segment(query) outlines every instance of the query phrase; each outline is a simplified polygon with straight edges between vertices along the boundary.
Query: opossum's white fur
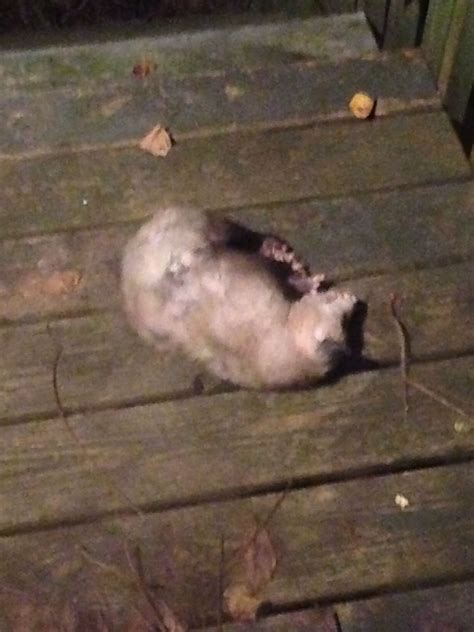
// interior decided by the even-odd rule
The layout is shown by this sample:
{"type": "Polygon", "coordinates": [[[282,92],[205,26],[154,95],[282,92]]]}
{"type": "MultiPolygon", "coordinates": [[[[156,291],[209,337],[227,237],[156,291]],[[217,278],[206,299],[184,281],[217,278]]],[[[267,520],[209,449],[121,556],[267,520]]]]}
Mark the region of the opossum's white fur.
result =
{"type": "Polygon", "coordinates": [[[322,292],[307,294],[295,302],[286,298],[278,281],[269,269],[266,260],[257,253],[244,252],[228,247],[223,237],[217,237],[212,221],[206,214],[190,209],[168,208],[158,212],[129,242],[125,251],[122,268],[122,286],[125,308],[131,324],[144,339],[160,347],[164,341],[173,343],[223,379],[249,388],[271,388],[296,384],[323,377],[333,366],[344,345],[344,319],[352,312],[356,299],[348,293],[322,292]]]}

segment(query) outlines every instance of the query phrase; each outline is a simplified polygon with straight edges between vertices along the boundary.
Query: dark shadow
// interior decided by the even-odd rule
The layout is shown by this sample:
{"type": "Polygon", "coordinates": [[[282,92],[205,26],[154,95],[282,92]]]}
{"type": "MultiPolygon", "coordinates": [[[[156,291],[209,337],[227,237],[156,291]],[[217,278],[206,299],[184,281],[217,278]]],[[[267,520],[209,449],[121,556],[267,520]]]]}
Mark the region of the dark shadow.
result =
{"type": "Polygon", "coordinates": [[[453,123],[459,137],[464,150],[468,158],[472,155],[472,151],[474,142],[474,86],[473,84],[465,114],[462,124],[455,121],[453,123]]]}
{"type": "MultiPolygon", "coordinates": [[[[279,284],[284,295],[290,300],[297,300],[302,297],[305,292],[301,288],[305,285],[292,282],[294,272],[290,264],[272,259],[262,254],[262,246],[267,239],[273,239],[281,244],[286,245],[289,250],[294,251],[287,242],[276,235],[257,232],[231,220],[224,220],[210,213],[212,221],[210,239],[219,248],[223,246],[253,255],[260,258],[265,264],[269,271],[279,284]]],[[[305,271],[309,275],[311,270],[304,264],[305,271]]],[[[322,289],[328,289],[329,285],[326,281],[322,289]]]]}
{"type": "Polygon", "coordinates": [[[419,19],[416,33],[415,46],[421,45],[423,38],[424,31],[427,17],[430,1],[431,0],[418,0],[420,7],[419,19]]]}

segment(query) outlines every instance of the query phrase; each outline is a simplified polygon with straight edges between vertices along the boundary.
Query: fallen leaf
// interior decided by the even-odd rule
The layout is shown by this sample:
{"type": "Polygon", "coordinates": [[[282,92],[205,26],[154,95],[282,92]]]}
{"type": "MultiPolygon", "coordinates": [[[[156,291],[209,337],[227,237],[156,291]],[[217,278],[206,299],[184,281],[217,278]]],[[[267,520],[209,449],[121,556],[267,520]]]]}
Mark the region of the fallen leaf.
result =
{"type": "Polygon", "coordinates": [[[465,433],[469,431],[469,428],[468,424],[462,421],[456,421],[454,424],[454,428],[455,432],[460,433],[465,433]]]}
{"type": "Polygon", "coordinates": [[[36,273],[31,274],[19,282],[16,290],[25,298],[37,297],[42,295],[53,296],[68,294],[74,291],[81,282],[82,276],[77,270],[66,270],[64,271],[54,271],[51,275],[46,277],[36,273]]]}
{"type": "Polygon", "coordinates": [[[169,152],[173,143],[170,135],[165,128],[160,125],[157,125],[142,139],[139,145],[141,149],[150,153],[155,156],[165,157],[169,152]]]}
{"type": "Polygon", "coordinates": [[[181,623],[173,612],[166,603],[161,599],[157,601],[156,607],[160,614],[161,618],[161,624],[164,631],[169,632],[186,632],[187,628],[181,623]]]}
{"type": "Polygon", "coordinates": [[[352,98],[349,104],[349,108],[355,117],[361,119],[365,119],[369,117],[374,110],[375,104],[375,100],[371,96],[364,92],[357,92],[352,98]]]}
{"type": "Polygon", "coordinates": [[[251,537],[247,539],[236,555],[232,571],[232,578],[224,593],[225,609],[235,621],[250,621],[255,620],[258,609],[264,599],[264,590],[271,579],[276,568],[277,560],[274,549],[267,530],[258,526],[251,537]]]}
{"type": "Polygon", "coordinates": [[[241,97],[245,92],[243,89],[237,86],[228,84],[230,85],[225,86],[224,90],[227,97],[229,101],[233,101],[241,97]]]}
{"type": "Polygon", "coordinates": [[[409,505],[409,501],[406,497],[401,494],[397,494],[395,498],[395,502],[402,510],[406,509],[409,505]]]}
{"type": "Polygon", "coordinates": [[[244,622],[245,621],[254,621],[259,607],[262,601],[261,599],[254,596],[249,593],[249,588],[243,584],[234,584],[226,589],[224,593],[224,599],[226,610],[233,620],[244,622]]]}
{"type": "Polygon", "coordinates": [[[132,74],[139,78],[144,78],[146,77],[156,70],[156,63],[148,59],[143,59],[141,63],[137,64],[133,67],[132,74]]]}
{"type": "Polygon", "coordinates": [[[267,531],[258,527],[249,545],[244,549],[244,563],[246,583],[251,589],[255,593],[261,590],[270,580],[276,567],[276,557],[274,549],[267,531]]]}

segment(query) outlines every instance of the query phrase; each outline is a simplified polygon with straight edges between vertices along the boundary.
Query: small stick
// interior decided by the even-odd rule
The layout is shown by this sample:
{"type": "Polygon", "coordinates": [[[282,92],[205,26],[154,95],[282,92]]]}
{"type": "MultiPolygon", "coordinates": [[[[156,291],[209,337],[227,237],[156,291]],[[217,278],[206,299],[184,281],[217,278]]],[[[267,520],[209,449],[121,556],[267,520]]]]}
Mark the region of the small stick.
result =
{"type": "MultiPolygon", "coordinates": [[[[81,450],[86,458],[93,468],[97,468],[97,464],[88,452],[83,442],[70,423],[62,402],[59,391],[58,380],[58,368],[63,352],[63,348],[61,344],[52,333],[49,322],[47,325],[47,332],[56,347],[56,352],[52,369],[52,382],[54,397],[59,417],[63,422],[70,435],[81,450]]],[[[135,513],[143,519],[144,517],[143,512],[138,508],[127,494],[106,476],[105,481],[112,492],[119,495],[135,513]]]]}
{"type": "Polygon", "coordinates": [[[441,395],[422,384],[409,378],[408,384],[413,388],[421,392],[435,401],[452,411],[467,419],[472,422],[474,422],[474,418],[456,405],[441,395]]]}
{"type": "Polygon", "coordinates": [[[399,340],[400,348],[400,365],[403,387],[404,417],[406,423],[409,410],[408,391],[409,356],[409,344],[408,333],[405,326],[401,320],[398,313],[398,306],[399,302],[397,297],[395,294],[391,294],[390,299],[390,309],[393,320],[395,324],[399,340]]]}
{"type": "Polygon", "coordinates": [[[263,521],[262,522],[258,522],[255,530],[252,536],[244,547],[237,549],[231,556],[229,560],[231,564],[237,557],[246,553],[255,542],[259,534],[267,528],[276,513],[281,506],[289,492],[293,481],[289,480],[288,481],[284,489],[281,493],[263,521]]]}
{"type": "Polygon", "coordinates": [[[220,541],[220,556],[219,561],[218,596],[218,619],[217,626],[218,632],[223,632],[223,611],[224,579],[225,557],[225,541],[224,536],[225,535],[221,534],[220,541]]]}

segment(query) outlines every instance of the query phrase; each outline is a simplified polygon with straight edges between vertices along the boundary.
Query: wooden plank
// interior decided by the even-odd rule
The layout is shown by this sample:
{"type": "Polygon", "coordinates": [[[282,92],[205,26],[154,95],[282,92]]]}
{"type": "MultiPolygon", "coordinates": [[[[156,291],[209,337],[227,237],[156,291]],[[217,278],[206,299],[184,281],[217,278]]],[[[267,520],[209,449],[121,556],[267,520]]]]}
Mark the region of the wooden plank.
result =
{"type": "Polygon", "coordinates": [[[449,80],[447,84],[444,102],[447,110],[452,118],[461,123],[465,120],[469,99],[474,86],[474,6],[471,2],[465,5],[465,11],[461,18],[461,29],[457,43],[457,48],[454,59],[449,80]]]}
{"type": "MultiPolygon", "coordinates": [[[[335,632],[341,632],[338,628],[334,613],[331,608],[322,608],[318,609],[312,608],[311,609],[277,615],[261,619],[251,623],[228,623],[223,625],[221,629],[225,632],[335,632]]],[[[219,628],[214,626],[211,628],[206,628],[206,632],[220,632],[219,628]]]]}
{"type": "Polygon", "coordinates": [[[426,23],[423,38],[423,49],[436,79],[438,79],[442,64],[447,40],[454,8],[457,0],[430,0],[426,23]]]}
{"type": "Polygon", "coordinates": [[[424,590],[420,590],[404,593],[374,598],[369,600],[358,601],[337,605],[337,612],[341,627],[344,632],[377,632],[382,629],[388,632],[404,632],[408,630],[415,632],[421,632],[425,630],[452,630],[458,632],[471,632],[474,628],[474,582],[467,582],[424,590]]]}
{"type": "Polygon", "coordinates": [[[423,18],[423,13],[422,0],[414,0],[408,3],[403,0],[391,0],[388,5],[388,9],[383,44],[385,49],[393,49],[405,47],[414,47],[417,43],[420,22],[423,18]]]}
{"type": "MultiPolygon", "coordinates": [[[[323,599],[342,600],[345,595],[385,590],[472,575],[474,568],[474,520],[472,498],[474,467],[466,464],[320,486],[288,493],[267,525],[278,559],[277,572],[265,591],[264,599],[277,607],[290,603],[308,603],[323,599]],[[404,511],[394,501],[398,493],[410,501],[404,511]]],[[[124,606],[127,602],[119,583],[92,563],[85,560],[82,551],[85,546],[91,557],[128,573],[125,557],[125,537],[131,548],[136,543],[141,546],[146,576],[151,586],[164,585],[166,598],[171,607],[190,623],[199,624],[217,617],[219,596],[220,542],[223,536],[229,556],[237,543],[246,542],[255,519],[264,521],[281,497],[278,493],[264,496],[94,524],[52,530],[2,539],[2,586],[37,592],[39,579],[47,598],[58,593],[63,598],[73,594],[76,606],[86,608],[89,602],[97,603],[97,592],[105,593],[108,600],[124,606]]],[[[6,608],[11,608],[15,593],[9,591],[6,608]]]]}
{"type": "Polygon", "coordinates": [[[193,203],[199,206],[218,208],[282,201],[298,198],[344,195],[372,190],[469,179],[471,171],[445,115],[437,112],[416,115],[293,129],[274,130],[267,133],[226,134],[209,138],[194,138],[176,145],[164,161],[136,149],[115,149],[54,155],[20,161],[0,160],[0,216],[4,237],[53,231],[64,228],[94,226],[143,218],[159,205],[178,203],[193,203]]]}
{"type": "MultiPolygon", "coordinates": [[[[50,324],[53,339],[48,334],[44,323],[3,328],[0,333],[2,384],[0,388],[0,420],[7,424],[19,419],[42,417],[54,414],[55,404],[52,386],[52,367],[59,342],[63,350],[58,370],[58,382],[63,403],[66,408],[74,411],[157,401],[193,395],[196,391],[212,392],[219,384],[200,367],[170,352],[159,354],[138,340],[126,323],[121,313],[100,313],[80,318],[61,320],[50,324]]],[[[397,363],[399,356],[399,344],[395,327],[388,310],[389,296],[394,292],[404,299],[403,318],[410,332],[413,359],[424,360],[474,352],[474,333],[472,304],[474,293],[473,262],[431,270],[362,279],[344,284],[369,303],[369,312],[365,327],[365,355],[383,364],[397,363]]]]}
{"type": "MultiPolygon", "coordinates": [[[[382,629],[388,632],[423,632],[427,630],[469,632],[474,628],[474,582],[464,582],[421,590],[417,590],[367,599],[346,602],[322,609],[310,609],[272,616],[250,623],[230,623],[223,626],[224,632],[256,632],[265,631],[286,632],[290,630],[296,632],[359,632],[378,632],[382,629]]],[[[213,632],[218,632],[218,627],[205,628],[213,632]]]]}
{"type": "MultiPolygon", "coordinates": [[[[246,208],[230,213],[231,217],[258,231],[278,234],[287,239],[315,270],[323,271],[334,280],[391,272],[395,270],[431,266],[466,260],[474,256],[474,233],[465,228],[472,223],[474,204],[474,186],[471,182],[403,191],[363,195],[353,198],[342,198],[285,203],[278,206],[262,206],[246,208]]],[[[117,307],[119,299],[118,285],[119,259],[126,241],[136,229],[136,224],[14,240],[0,240],[0,323],[21,318],[38,318],[48,315],[68,315],[86,310],[117,307]],[[41,280],[66,269],[81,274],[81,282],[73,292],[60,294],[47,294],[41,290],[41,280]]]]}
{"type": "Polygon", "coordinates": [[[471,414],[474,399],[474,362],[471,358],[414,366],[413,378],[452,403],[452,409],[416,390],[411,393],[408,422],[403,421],[402,387],[398,369],[353,375],[336,385],[311,391],[276,393],[236,392],[132,408],[71,416],[67,426],[61,418],[3,427],[0,436],[0,499],[3,507],[0,519],[0,533],[85,520],[115,511],[130,511],[131,507],[162,508],[265,489],[270,490],[290,480],[324,480],[414,463],[470,456],[474,453],[473,419],[457,413],[456,406],[471,414]]]}
{"type": "Polygon", "coordinates": [[[135,143],[158,122],[170,128],[177,141],[188,135],[245,126],[272,126],[352,117],[347,105],[355,92],[364,90],[378,99],[378,114],[382,115],[408,109],[439,106],[430,72],[422,56],[391,55],[378,54],[365,58],[322,64],[316,61],[232,71],[210,76],[192,76],[177,78],[155,75],[143,83],[132,76],[118,83],[50,89],[4,91],[0,99],[0,110],[6,122],[0,130],[0,157],[20,152],[35,153],[47,152],[56,147],[63,149],[107,143],[135,143]]]}
{"type": "Polygon", "coordinates": [[[41,48],[36,50],[3,52],[0,64],[0,79],[4,88],[21,85],[67,85],[87,82],[96,86],[106,82],[120,80],[130,75],[135,65],[147,59],[156,64],[156,74],[163,76],[204,73],[227,70],[231,67],[241,68],[285,62],[303,58],[329,60],[357,57],[368,52],[375,52],[376,47],[363,13],[344,16],[259,22],[254,20],[244,25],[235,24],[229,19],[221,26],[207,22],[198,30],[176,26],[160,31],[155,26],[149,36],[129,39],[99,43],[41,48]]]}
{"type": "MultiPolygon", "coordinates": [[[[445,97],[453,69],[465,22],[468,12],[468,8],[470,3],[466,0],[456,0],[453,10],[442,61],[438,79],[438,84],[441,94],[445,97]]],[[[465,59],[472,71],[468,73],[472,82],[473,78],[472,65],[468,62],[472,61],[469,58],[465,59]]]]}
{"type": "Polygon", "coordinates": [[[335,13],[336,14],[342,14],[350,12],[356,10],[357,0],[317,0],[316,4],[319,10],[320,10],[327,15],[335,13]]]}
{"type": "Polygon", "coordinates": [[[387,4],[387,0],[358,0],[358,9],[364,10],[368,20],[375,33],[378,44],[383,44],[383,37],[385,30],[388,9],[387,4]]]}

